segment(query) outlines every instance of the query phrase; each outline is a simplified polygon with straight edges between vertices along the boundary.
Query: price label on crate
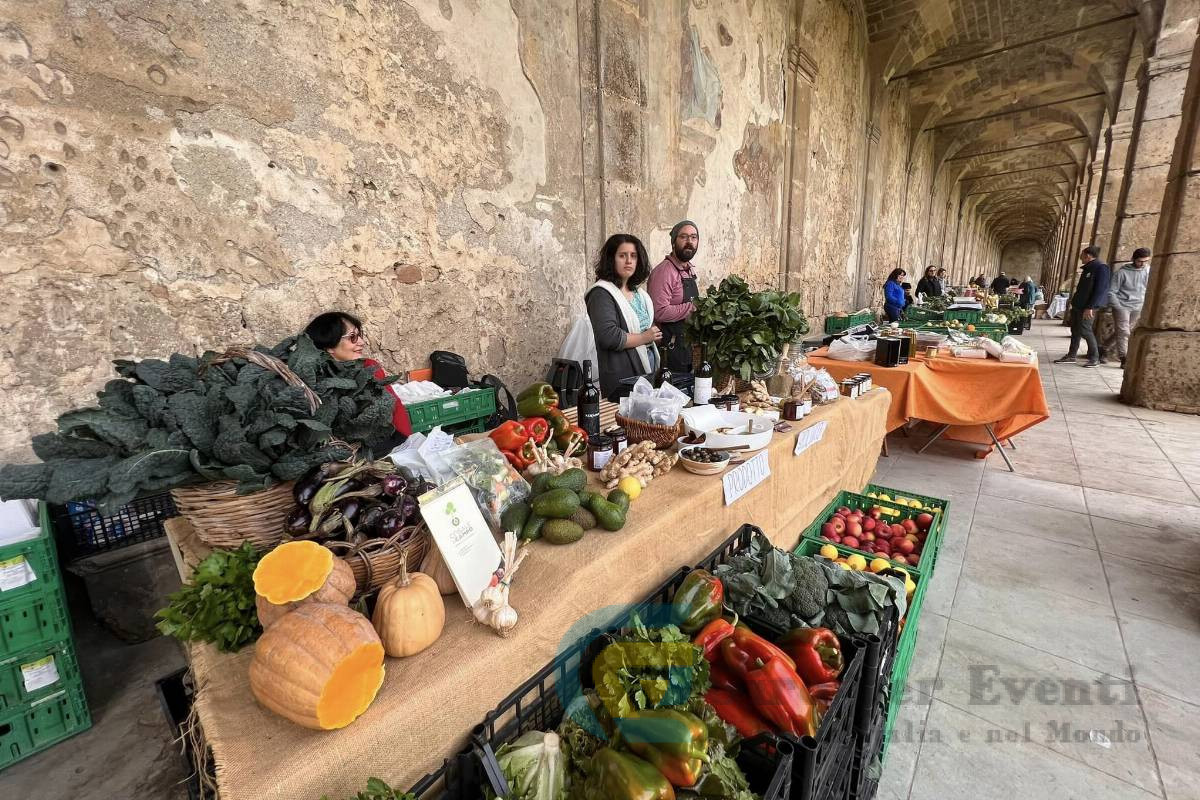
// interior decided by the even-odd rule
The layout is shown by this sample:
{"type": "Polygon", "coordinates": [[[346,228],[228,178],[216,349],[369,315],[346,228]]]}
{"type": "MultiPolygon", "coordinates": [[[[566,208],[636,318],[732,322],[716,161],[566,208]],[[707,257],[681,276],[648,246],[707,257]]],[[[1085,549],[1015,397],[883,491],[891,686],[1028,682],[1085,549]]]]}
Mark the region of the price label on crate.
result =
{"type": "Polygon", "coordinates": [[[17,556],[0,562],[0,592],[13,590],[29,584],[37,580],[37,576],[33,569],[24,556],[17,556]]]}
{"type": "Polygon", "coordinates": [[[829,422],[824,420],[800,432],[797,436],[796,444],[794,450],[794,455],[798,456],[811,447],[821,441],[826,431],[829,422]]]}
{"type": "Polygon", "coordinates": [[[57,683],[60,679],[54,656],[50,655],[36,661],[20,665],[25,690],[28,694],[45,687],[57,683]]]}
{"type": "Polygon", "coordinates": [[[737,467],[727,472],[723,477],[725,504],[730,505],[765,480],[770,474],[768,451],[764,450],[737,467]]]}

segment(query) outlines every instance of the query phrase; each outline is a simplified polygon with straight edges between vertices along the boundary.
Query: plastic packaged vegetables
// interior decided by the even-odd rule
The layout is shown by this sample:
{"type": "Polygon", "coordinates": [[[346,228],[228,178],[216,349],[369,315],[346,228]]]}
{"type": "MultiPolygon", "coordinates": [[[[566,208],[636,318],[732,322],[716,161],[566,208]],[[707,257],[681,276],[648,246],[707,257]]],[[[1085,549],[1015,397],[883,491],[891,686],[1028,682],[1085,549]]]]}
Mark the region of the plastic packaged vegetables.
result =
{"type": "Polygon", "coordinates": [[[493,530],[499,530],[501,526],[501,516],[509,506],[526,500],[530,494],[530,487],[498,448],[494,441],[489,438],[460,445],[442,454],[443,461],[454,473],[464,479],[493,530]]]}

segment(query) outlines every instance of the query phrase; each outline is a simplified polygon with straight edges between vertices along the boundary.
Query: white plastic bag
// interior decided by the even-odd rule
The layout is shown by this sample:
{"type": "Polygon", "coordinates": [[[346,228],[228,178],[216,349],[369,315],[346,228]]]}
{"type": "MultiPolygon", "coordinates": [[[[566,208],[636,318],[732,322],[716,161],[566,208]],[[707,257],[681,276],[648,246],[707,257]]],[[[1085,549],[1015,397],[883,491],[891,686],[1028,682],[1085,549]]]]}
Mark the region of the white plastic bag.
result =
{"type": "Polygon", "coordinates": [[[873,359],[876,351],[876,342],[864,336],[844,336],[833,341],[829,346],[828,357],[835,360],[854,361],[867,361],[873,359]]]}
{"type": "Polygon", "coordinates": [[[581,365],[586,361],[590,361],[595,369],[598,365],[596,345],[590,317],[584,312],[576,317],[558,352],[557,358],[574,361],[581,365]]]}

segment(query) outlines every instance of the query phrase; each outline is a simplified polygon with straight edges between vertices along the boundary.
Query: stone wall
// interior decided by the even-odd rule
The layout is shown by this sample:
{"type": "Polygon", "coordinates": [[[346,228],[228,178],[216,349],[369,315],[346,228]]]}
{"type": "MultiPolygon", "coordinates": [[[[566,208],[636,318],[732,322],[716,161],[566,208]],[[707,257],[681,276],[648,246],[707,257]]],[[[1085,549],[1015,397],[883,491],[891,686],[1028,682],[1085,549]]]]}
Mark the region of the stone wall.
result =
{"type": "Polygon", "coordinates": [[[1027,275],[1036,281],[1040,280],[1043,267],[1043,258],[1042,245],[1032,240],[1018,240],[1007,245],[1003,250],[1001,256],[1000,269],[1010,277],[1014,277],[1023,281],[1027,275]]]}

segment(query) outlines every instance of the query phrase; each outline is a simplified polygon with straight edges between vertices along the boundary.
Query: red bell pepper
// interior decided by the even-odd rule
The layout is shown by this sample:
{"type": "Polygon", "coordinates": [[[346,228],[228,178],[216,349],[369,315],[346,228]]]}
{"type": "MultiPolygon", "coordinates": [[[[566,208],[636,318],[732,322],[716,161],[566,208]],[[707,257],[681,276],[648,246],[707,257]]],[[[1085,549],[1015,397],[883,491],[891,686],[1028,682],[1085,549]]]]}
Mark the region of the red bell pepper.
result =
{"type": "Polygon", "coordinates": [[[841,673],[844,663],[839,641],[836,634],[828,628],[799,628],[791,631],[779,641],[780,646],[794,661],[797,673],[808,686],[825,683],[838,679],[841,673]]]}
{"type": "Polygon", "coordinates": [[[759,715],[749,697],[741,692],[714,688],[705,693],[705,700],[722,720],[734,726],[743,737],[748,738],[772,731],[770,726],[759,715]]]}
{"type": "Polygon", "coordinates": [[[557,408],[550,408],[545,417],[549,423],[551,428],[553,437],[557,437],[569,431],[571,424],[563,412],[557,408]]]}
{"type": "Polygon", "coordinates": [[[705,569],[695,569],[688,573],[676,592],[672,604],[672,619],[683,632],[690,634],[699,631],[709,623],[721,617],[723,605],[724,593],[723,583],[705,569]]]}
{"type": "Polygon", "coordinates": [[[736,676],[722,661],[718,659],[710,662],[710,680],[714,688],[742,691],[744,687],[741,682],[736,676]]]}
{"type": "Polygon", "coordinates": [[[494,429],[488,434],[500,450],[518,453],[524,444],[529,441],[530,437],[529,433],[523,425],[515,420],[507,420],[494,429]]]}
{"type": "Polygon", "coordinates": [[[562,433],[555,436],[555,442],[564,453],[572,444],[575,444],[575,449],[579,450],[580,446],[587,443],[588,439],[587,433],[583,429],[577,425],[570,425],[567,430],[562,433]]]}
{"type": "Polygon", "coordinates": [[[512,467],[519,472],[521,472],[529,466],[530,462],[524,460],[517,454],[511,451],[505,450],[501,450],[501,452],[506,458],[512,467]]]}
{"type": "Polygon", "coordinates": [[[718,617],[704,626],[696,636],[692,643],[702,649],[705,659],[711,662],[715,660],[719,654],[718,649],[722,641],[732,635],[734,631],[734,625],[725,619],[718,617]]]}
{"type": "Polygon", "coordinates": [[[790,668],[795,669],[795,662],[786,652],[771,642],[755,633],[743,624],[737,624],[731,638],[737,643],[740,648],[750,654],[752,664],[754,659],[760,659],[765,663],[773,658],[781,658],[790,668]]]}
{"type": "Polygon", "coordinates": [[[533,417],[520,420],[520,424],[524,427],[529,436],[536,444],[541,445],[545,443],[549,438],[551,433],[551,426],[547,419],[540,417],[533,417]]]}
{"type": "Polygon", "coordinates": [[[806,687],[792,668],[780,658],[773,658],[746,673],[747,691],[758,712],[781,732],[799,737],[816,735],[817,725],[816,707],[806,687]]]}
{"type": "Polygon", "coordinates": [[[836,680],[828,682],[808,686],[810,695],[816,705],[820,716],[824,716],[832,704],[840,687],[840,682],[836,680]]]}

